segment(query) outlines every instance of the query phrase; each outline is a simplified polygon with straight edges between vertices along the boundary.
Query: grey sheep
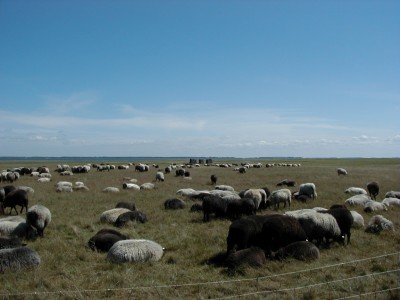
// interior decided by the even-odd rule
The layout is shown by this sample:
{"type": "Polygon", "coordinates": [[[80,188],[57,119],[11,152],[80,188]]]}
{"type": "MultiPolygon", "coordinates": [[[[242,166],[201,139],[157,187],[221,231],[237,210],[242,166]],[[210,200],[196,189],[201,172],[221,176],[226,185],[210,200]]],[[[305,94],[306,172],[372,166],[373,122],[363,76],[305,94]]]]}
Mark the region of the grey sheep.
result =
{"type": "Polygon", "coordinates": [[[304,260],[302,261],[311,260],[317,260],[320,256],[320,252],[318,248],[314,244],[307,241],[299,241],[290,244],[280,249],[272,255],[274,259],[283,260],[287,258],[294,258],[298,260],[304,260]]]}
{"type": "Polygon", "coordinates": [[[17,247],[19,248],[3,249],[0,250],[0,272],[2,273],[7,270],[15,271],[27,268],[37,267],[41,262],[40,257],[37,252],[27,247],[17,247]]]}

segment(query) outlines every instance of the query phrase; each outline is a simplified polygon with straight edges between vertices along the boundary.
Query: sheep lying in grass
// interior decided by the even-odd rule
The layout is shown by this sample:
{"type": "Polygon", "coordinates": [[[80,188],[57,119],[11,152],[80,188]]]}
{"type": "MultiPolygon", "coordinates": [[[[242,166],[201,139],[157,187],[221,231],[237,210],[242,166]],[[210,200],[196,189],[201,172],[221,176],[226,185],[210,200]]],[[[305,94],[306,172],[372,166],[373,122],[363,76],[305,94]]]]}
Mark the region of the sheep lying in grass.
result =
{"type": "Polygon", "coordinates": [[[49,178],[38,178],[38,180],[37,181],[41,183],[46,183],[51,181],[51,179],[49,178]]]}
{"type": "Polygon", "coordinates": [[[165,200],[164,204],[164,208],[167,209],[184,209],[186,205],[186,203],[182,200],[175,198],[171,199],[169,199],[165,200]]]}
{"type": "Polygon", "coordinates": [[[120,190],[116,187],[105,187],[107,188],[103,189],[103,192],[108,193],[118,193],[119,191],[120,190]]]}
{"type": "Polygon", "coordinates": [[[153,241],[141,239],[131,239],[129,240],[124,240],[116,242],[110,249],[108,252],[107,257],[108,260],[114,263],[137,262],[141,262],[156,261],[160,260],[163,254],[163,249],[160,245],[153,241]]]}
{"type": "Polygon", "coordinates": [[[390,197],[392,198],[386,198],[382,201],[382,205],[383,204],[388,207],[391,206],[395,206],[400,207],[400,199],[398,198],[390,197]]]}
{"type": "Polygon", "coordinates": [[[349,198],[345,201],[345,204],[351,206],[359,205],[361,206],[365,206],[366,203],[372,199],[367,195],[361,194],[360,195],[356,195],[349,198]]]}
{"type": "Polygon", "coordinates": [[[22,239],[30,240],[34,240],[36,239],[38,234],[36,230],[26,223],[24,219],[11,219],[3,218],[5,219],[0,219],[0,236],[14,236],[18,237],[22,239]]]}
{"type": "Polygon", "coordinates": [[[147,222],[147,216],[143,213],[139,211],[135,210],[136,211],[131,211],[120,214],[116,220],[114,224],[116,227],[120,227],[124,226],[128,223],[133,221],[136,222],[144,223],[147,222]]]}
{"type": "Polygon", "coordinates": [[[39,236],[43,236],[44,232],[44,230],[51,221],[51,213],[49,209],[39,204],[31,207],[29,209],[26,216],[28,224],[36,229],[39,235],[39,236]]]}
{"type": "Polygon", "coordinates": [[[8,270],[12,271],[16,271],[27,268],[36,267],[41,263],[41,259],[37,252],[27,247],[17,247],[19,248],[3,249],[0,250],[0,273],[8,270]]]}
{"type": "Polygon", "coordinates": [[[100,217],[100,221],[112,224],[114,224],[117,219],[121,214],[131,211],[131,210],[124,208],[115,208],[103,212],[100,217]]]}
{"type": "Polygon", "coordinates": [[[390,191],[385,194],[385,198],[396,198],[400,199],[400,191],[390,191]]]}
{"type": "Polygon", "coordinates": [[[367,195],[367,191],[365,189],[357,187],[351,187],[347,189],[346,188],[345,193],[348,194],[355,195],[362,194],[367,195]]]}
{"type": "Polygon", "coordinates": [[[319,259],[320,255],[320,251],[314,244],[307,241],[300,241],[289,244],[285,247],[281,248],[271,256],[275,259],[282,260],[289,258],[294,258],[298,260],[308,261],[309,260],[314,260],[319,259]]]}
{"type": "Polygon", "coordinates": [[[111,229],[101,229],[103,230],[98,231],[94,236],[89,239],[88,244],[89,248],[93,250],[101,251],[106,252],[117,242],[121,240],[125,240],[129,238],[115,230],[111,229]]]}
{"type": "Polygon", "coordinates": [[[20,238],[16,237],[1,237],[0,235],[0,249],[16,248],[17,247],[24,246],[23,244],[22,246],[22,241],[20,238]]]}
{"type": "Polygon", "coordinates": [[[381,215],[376,215],[371,218],[365,231],[365,232],[379,234],[381,231],[386,230],[390,230],[394,231],[394,227],[393,222],[385,218],[381,215]]]}
{"type": "Polygon", "coordinates": [[[385,204],[383,203],[372,200],[368,200],[364,205],[364,211],[367,212],[383,211],[387,211],[387,208],[385,204]]]}
{"type": "Polygon", "coordinates": [[[136,210],[136,206],[134,202],[133,201],[131,202],[126,202],[122,201],[124,202],[119,202],[117,203],[115,208],[124,208],[128,209],[132,211],[135,211],[136,210]]]}
{"type": "Polygon", "coordinates": [[[140,190],[140,186],[134,183],[123,183],[123,189],[127,189],[140,190]]]}
{"type": "Polygon", "coordinates": [[[228,268],[233,269],[238,268],[244,266],[256,267],[260,267],[267,263],[264,251],[260,248],[256,247],[249,248],[230,253],[226,260],[225,259],[225,264],[228,268]]]}
{"type": "Polygon", "coordinates": [[[352,227],[355,228],[364,228],[364,217],[363,219],[362,215],[355,211],[350,211],[351,215],[352,214],[354,222],[353,223],[352,227]]]}
{"type": "Polygon", "coordinates": [[[347,175],[348,173],[346,172],[348,171],[343,168],[338,168],[337,171],[338,176],[343,175],[347,175]]]}
{"type": "Polygon", "coordinates": [[[215,185],[215,190],[219,190],[228,191],[234,192],[234,188],[228,185],[217,185],[216,187],[215,185]]]}
{"type": "Polygon", "coordinates": [[[140,190],[151,190],[155,188],[155,185],[153,183],[147,182],[149,183],[145,183],[140,186],[140,190]]]}

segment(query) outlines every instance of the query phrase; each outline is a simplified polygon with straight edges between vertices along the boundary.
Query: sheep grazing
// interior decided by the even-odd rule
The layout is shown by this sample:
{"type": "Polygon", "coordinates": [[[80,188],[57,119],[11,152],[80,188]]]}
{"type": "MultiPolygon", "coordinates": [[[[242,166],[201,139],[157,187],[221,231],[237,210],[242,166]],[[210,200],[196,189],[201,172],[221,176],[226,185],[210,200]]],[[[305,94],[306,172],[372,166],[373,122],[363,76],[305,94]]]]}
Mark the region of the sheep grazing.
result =
{"type": "Polygon", "coordinates": [[[198,212],[202,211],[202,204],[200,203],[195,203],[191,206],[190,211],[191,212],[198,212]]]}
{"type": "Polygon", "coordinates": [[[28,186],[19,186],[15,189],[23,190],[27,192],[29,194],[34,194],[34,189],[28,186]]]}
{"type": "Polygon", "coordinates": [[[226,185],[217,185],[216,187],[215,185],[215,190],[219,190],[226,191],[234,192],[234,188],[230,186],[226,185]]]}
{"type": "Polygon", "coordinates": [[[172,198],[174,199],[167,199],[164,203],[165,210],[166,209],[184,209],[186,205],[184,201],[176,198],[172,198]]]}
{"type": "Polygon", "coordinates": [[[280,203],[284,203],[284,206],[286,209],[286,205],[287,203],[290,208],[291,200],[291,193],[289,189],[281,189],[272,192],[268,200],[270,201],[271,205],[273,205],[275,209],[279,209],[279,205],[280,203]]]}
{"type": "Polygon", "coordinates": [[[248,198],[252,199],[257,210],[258,209],[259,209],[261,204],[264,207],[267,200],[267,197],[265,191],[262,189],[246,189],[248,190],[244,191],[242,199],[243,198],[248,198]]]}
{"type": "Polygon", "coordinates": [[[22,239],[30,240],[34,240],[37,238],[38,234],[36,230],[26,223],[24,219],[13,219],[3,218],[5,219],[0,219],[0,236],[14,236],[18,237],[22,239]]]}
{"type": "Polygon", "coordinates": [[[306,195],[311,198],[316,199],[317,197],[316,187],[314,183],[304,183],[299,186],[299,195],[306,195]]]}
{"type": "Polygon", "coordinates": [[[114,224],[117,219],[121,214],[131,211],[131,210],[124,208],[115,208],[103,212],[100,217],[100,221],[112,224],[114,224]]]}
{"type": "Polygon", "coordinates": [[[390,191],[385,194],[385,198],[396,198],[400,199],[400,191],[390,191]]]}
{"type": "Polygon", "coordinates": [[[98,250],[96,251],[106,252],[117,242],[121,240],[125,240],[129,238],[127,236],[123,235],[117,231],[112,229],[102,229],[89,239],[88,244],[89,248],[93,250],[93,251],[98,250]]]}
{"type": "Polygon", "coordinates": [[[347,244],[349,244],[350,243],[351,231],[350,232],[352,225],[353,227],[354,219],[350,211],[346,208],[340,205],[335,205],[328,210],[321,213],[326,213],[330,214],[335,218],[338,225],[340,229],[340,235],[344,237],[348,236],[347,237],[347,244]]]}
{"type": "Polygon", "coordinates": [[[351,215],[352,214],[354,222],[353,223],[352,227],[355,228],[364,228],[364,217],[363,219],[362,215],[355,211],[350,211],[351,215]]]}
{"type": "Polygon", "coordinates": [[[128,209],[132,211],[135,211],[136,210],[136,206],[134,202],[119,202],[117,203],[115,208],[123,208],[128,209]]]}
{"type": "Polygon", "coordinates": [[[342,175],[346,175],[349,173],[343,168],[338,168],[337,171],[338,176],[342,175]]]}
{"type": "Polygon", "coordinates": [[[369,193],[371,198],[374,199],[376,199],[376,197],[379,193],[379,185],[378,183],[373,181],[373,182],[368,183],[367,185],[367,189],[369,193]]]}
{"type": "Polygon", "coordinates": [[[394,227],[393,222],[385,218],[381,215],[374,215],[370,220],[366,229],[365,232],[378,234],[382,231],[385,230],[390,230],[394,231],[394,227]]]}
{"type": "Polygon", "coordinates": [[[306,232],[303,229],[298,220],[290,216],[284,215],[279,215],[277,214],[268,216],[264,222],[261,232],[260,237],[260,241],[264,250],[270,255],[272,251],[276,251],[282,247],[284,247],[294,242],[301,241],[305,241],[307,238],[306,232]]]}
{"type": "Polygon", "coordinates": [[[289,258],[294,258],[298,260],[309,261],[319,259],[320,255],[320,251],[314,244],[307,241],[299,241],[290,244],[284,247],[279,249],[278,251],[273,254],[273,258],[279,260],[283,260],[289,258]]]}
{"type": "Polygon", "coordinates": [[[355,195],[362,194],[367,195],[367,191],[365,189],[357,187],[351,187],[347,189],[346,188],[345,193],[348,194],[355,195]]]}
{"type": "Polygon", "coordinates": [[[215,214],[216,217],[225,217],[227,208],[227,201],[224,199],[218,196],[214,195],[207,195],[203,200],[202,204],[203,216],[203,221],[206,222],[210,220],[210,214],[215,214]]]}
{"type": "Polygon", "coordinates": [[[130,240],[124,240],[116,242],[110,249],[108,252],[107,257],[108,260],[114,263],[137,262],[141,262],[156,261],[160,260],[163,255],[163,249],[160,245],[153,241],[141,239],[132,239],[130,240]]]}
{"type": "Polygon", "coordinates": [[[37,252],[27,247],[17,247],[19,248],[3,249],[0,250],[0,274],[8,270],[11,271],[17,271],[23,269],[37,267],[41,262],[40,257],[37,252]]]}
{"type": "Polygon", "coordinates": [[[120,227],[124,226],[129,222],[138,222],[143,223],[147,222],[147,216],[143,213],[139,211],[135,210],[137,211],[130,211],[123,213],[120,215],[119,215],[114,224],[116,227],[120,227]]]}
{"type": "Polygon", "coordinates": [[[49,182],[52,180],[49,178],[38,178],[38,180],[37,181],[41,183],[44,183],[49,182]]]}
{"type": "Polygon", "coordinates": [[[58,183],[57,181],[56,187],[61,186],[66,186],[71,187],[74,185],[70,182],[66,181],[59,181],[58,183]]]}
{"type": "Polygon", "coordinates": [[[122,187],[124,188],[122,189],[127,189],[140,190],[140,186],[134,183],[123,183],[122,187]]]}
{"type": "Polygon", "coordinates": [[[264,251],[260,248],[256,247],[249,248],[230,253],[225,261],[225,265],[230,269],[235,269],[244,266],[256,267],[260,267],[267,262],[264,251]]]}
{"type": "Polygon", "coordinates": [[[212,195],[217,196],[229,201],[229,200],[240,199],[240,196],[235,192],[228,191],[222,190],[213,190],[209,192],[212,195]]]}
{"type": "Polygon", "coordinates": [[[10,207],[10,215],[12,211],[12,209],[14,209],[18,215],[18,212],[15,206],[19,206],[21,207],[20,214],[21,212],[22,214],[24,207],[27,212],[28,202],[28,193],[24,190],[15,190],[6,195],[2,203],[0,203],[1,208],[0,210],[5,210],[5,208],[10,207]]]}
{"type": "Polygon", "coordinates": [[[73,192],[73,188],[70,186],[62,185],[60,185],[56,187],[56,192],[65,192],[69,193],[73,192]]]}
{"type": "Polygon", "coordinates": [[[108,193],[118,193],[119,191],[120,190],[116,187],[107,187],[103,189],[103,192],[108,193]]]}
{"type": "Polygon", "coordinates": [[[167,168],[166,166],[164,170],[165,172],[167,174],[171,173],[172,169],[171,166],[167,166],[167,168]]]}
{"type": "Polygon", "coordinates": [[[212,174],[210,178],[211,182],[212,185],[216,185],[217,181],[217,179],[218,179],[216,175],[212,174]]]}
{"type": "Polygon", "coordinates": [[[6,249],[19,247],[25,245],[22,245],[22,241],[20,238],[16,237],[1,237],[0,235],[0,249],[6,249]]]}
{"type": "Polygon", "coordinates": [[[185,170],[183,169],[177,169],[175,172],[175,173],[177,177],[182,176],[182,178],[185,174],[185,170]]]}
{"type": "Polygon", "coordinates": [[[364,205],[364,211],[368,213],[378,211],[387,211],[387,206],[383,203],[372,200],[368,200],[364,205]]]}
{"type": "Polygon", "coordinates": [[[184,197],[189,197],[199,194],[194,189],[188,188],[184,188],[186,189],[181,189],[176,192],[176,194],[184,197]]]}
{"type": "Polygon", "coordinates": [[[234,220],[239,218],[243,215],[255,215],[257,210],[254,202],[253,199],[249,198],[244,198],[236,200],[232,200],[227,203],[227,208],[226,213],[227,217],[234,220]]]}
{"type": "Polygon", "coordinates": [[[240,167],[238,170],[240,174],[242,174],[246,173],[246,168],[244,167],[240,167]]]}
{"type": "Polygon", "coordinates": [[[285,180],[283,180],[277,184],[277,186],[281,186],[294,187],[296,184],[297,183],[293,180],[283,179],[285,180]]]}
{"type": "Polygon", "coordinates": [[[141,185],[140,188],[142,190],[150,190],[155,188],[155,185],[152,183],[145,183],[141,185]]]}
{"type": "Polygon", "coordinates": [[[156,173],[156,181],[161,181],[163,182],[165,180],[164,173],[159,171],[159,172],[156,173]]]}
{"type": "Polygon", "coordinates": [[[39,236],[43,237],[44,233],[44,230],[48,225],[51,221],[51,213],[49,209],[39,204],[33,206],[29,208],[26,215],[27,223],[28,224],[33,227],[37,230],[39,236]]]}
{"type": "Polygon", "coordinates": [[[366,203],[371,200],[369,196],[368,195],[360,194],[361,195],[356,195],[349,198],[345,201],[345,204],[351,206],[359,205],[361,206],[365,206],[366,203]]]}
{"type": "Polygon", "coordinates": [[[399,198],[391,197],[390,198],[386,198],[382,201],[382,205],[383,204],[388,207],[391,206],[395,206],[400,207],[400,200],[399,198]]]}

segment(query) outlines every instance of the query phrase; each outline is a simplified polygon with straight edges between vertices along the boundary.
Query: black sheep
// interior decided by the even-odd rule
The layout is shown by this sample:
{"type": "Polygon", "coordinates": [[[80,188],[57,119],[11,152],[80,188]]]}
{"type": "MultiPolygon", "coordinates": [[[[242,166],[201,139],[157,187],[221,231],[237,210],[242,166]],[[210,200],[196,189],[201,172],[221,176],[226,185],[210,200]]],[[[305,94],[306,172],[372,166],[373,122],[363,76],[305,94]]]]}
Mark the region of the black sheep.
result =
{"type": "Polygon", "coordinates": [[[94,235],[94,236],[90,238],[88,242],[88,246],[93,250],[95,250],[107,252],[114,244],[115,243],[121,240],[124,240],[128,238],[127,236],[123,235],[117,231],[112,229],[103,229],[99,231],[94,235]]]}
{"type": "Polygon", "coordinates": [[[18,215],[18,212],[15,206],[21,206],[21,208],[20,212],[21,214],[24,208],[27,212],[28,200],[28,193],[24,190],[15,190],[11,192],[4,198],[2,205],[4,211],[6,207],[10,207],[10,215],[12,211],[12,209],[14,209],[18,215]]]}
{"type": "Polygon", "coordinates": [[[227,217],[234,220],[239,218],[243,215],[255,215],[256,213],[256,207],[252,198],[242,198],[242,199],[229,201],[227,205],[227,211],[226,213],[227,217]]]}
{"type": "Polygon", "coordinates": [[[17,237],[0,237],[0,249],[13,248],[20,247],[20,246],[24,246],[25,244],[23,245],[21,239],[17,237]]]}
{"type": "Polygon", "coordinates": [[[185,171],[184,173],[184,177],[190,177],[191,175],[189,171],[185,171]]]}
{"type": "Polygon", "coordinates": [[[371,197],[371,198],[376,199],[376,197],[379,193],[379,185],[378,183],[373,181],[373,182],[368,183],[367,185],[367,189],[371,197]]]}
{"type": "Polygon", "coordinates": [[[307,238],[306,234],[298,220],[292,217],[284,215],[271,215],[265,220],[260,236],[260,240],[262,247],[267,253],[271,253],[271,251],[277,251],[279,248],[284,247],[294,242],[301,241],[305,241],[307,238]]]}
{"type": "Polygon", "coordinates": [[[213,174],[213,176],[212,174],[210,178],[211,180],[211,184],[215,185],[217,182],[217,176],[213,174]]]}
{"type": "Polygon", "coordinates": [[[200,203],[195,203],[191,206],[190,211],[191,212],[198,212],[202,211],[202,204],[200,203]]]}
{"type": "Polygon", "coordinates": [[[186,205],[184,201],[180,199],[174,198],[170,199],[167,199],[164,203],[164,205],[165,209],[184,209],[186,205]]]}
{"type": "Polygon", "coordinates": [[[139,211],[128,211],[130,212],[126,212],[118,216],[117,220],[115,221],[114,225],[118,227],[122,227],[123,226],[130,221],[135,221],[143,223],[147,222],[147,216],[143,213],[139,211]]]}
{"type": "Polygon", "coordinates": [[[319,250],[314,244],[307,241],[298,241],[300,242],[295,242],[288,245],[279,249],[273,256],[274,259],[283,260],[290,257],[300,260],[315,260],[319,258],[320,254],[319,250]]]}
{"type": "MultiPolygon", "coordinates": [[[[321,211],[321,213],[328,213],[332,215],[336,220],[341,232],[341,236],[343,237],[347,236],[347,244],[349,244],[350,243],[351,231],[350,231],[354,221],[353,217],[351,213],[346,207],[342,207],[339,205],[333,205],[330,210],[325,211],[321,211]]],[[[344,245],[344,238],[342,241],[344,245]]]]}
{"type": "Polygon", "coordinates": [[[177,177],[180,176],[184,176],[185,174],[185,170],[181,169],[179,169],[175,171],[177,177]]]}
{"type": "Polygon", "coordinates": [[[208,195],[203,198],[202,209],[203,207],[203,221],[206,222],[210,220],[210,214],[215,214],[216,217],[224,217],[226,216],[227,204],[227,200],[223,199],[220,197],[213,195],[208,195]]]}
{"type": "Polygon", "coordinates": [[[125,208],[131,210],[131,211],[135,211],[136,209],[135,203],[133,202],[118,202],[115,208],[125,208]]]}
{"type": "Polygon", "coordinates": [[[225,262],[225,264],[228,268],[233,269],[243,266],[260,267],[266,263],[266,259],[264,251],[260,248],[256,247],[249,248],[230,253],[225,262]]]}

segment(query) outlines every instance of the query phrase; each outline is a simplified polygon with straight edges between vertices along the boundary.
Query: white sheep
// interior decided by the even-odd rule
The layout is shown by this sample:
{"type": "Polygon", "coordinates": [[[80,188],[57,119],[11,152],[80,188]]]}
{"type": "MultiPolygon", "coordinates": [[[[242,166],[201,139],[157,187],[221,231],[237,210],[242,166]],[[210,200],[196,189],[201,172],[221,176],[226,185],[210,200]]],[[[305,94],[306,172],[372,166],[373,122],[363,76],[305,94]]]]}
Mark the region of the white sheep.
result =
{"type": "Polygon", "coordinates": [[[51,213],[49,209],[44,206],[38,204],[29,208],[26,215],[27,221],[28,224],[36,229],[39,235],[39,236],[43,236],[44,230],[48,225],[51,221],[51,213]]]}
{"type": "Polygon", "coordinates": [[[65,192],[69,193],[73,192],[73,188],[71,186],[61,185],[56,187],[56,192],[65,192]]]}
{"type": "Polygon", "coordinates": [[[387,211],[387,206],[384,204],[380,202],[372,200],[368,200],[364,205],[364,211],[366,212],[383,211],[387,211]]]}
{"type": "Polygon", "coordinates": [[[382,204],[386,205],[387,207],[392,206],[396,206],[400,207],[400,199],[398,198],[391,197],[389,198],[385,198],[382,202],[382,204]]]}
{"type": "Polygon", "coordinates": [[[390,191],[385,194],[385,198],[399,198],[400,200],[400,191],[390,191]]]}
{"type": "Polygon", "coordinates": [[[20,238],[31,239],[36,238],[37,234],[36,230],[34,229],[29,225],[28,225],[24,219],[20,220],[21,219],[13,219],[15,220],[10,219],[6,220],[6,218],[0,220],[0,236],[16,236],[20,238]]]}
{"type": "Polygon", "coordinates": [[[234,192],[234,188],[228,185],[219,185],[215,186],[215,189],[218,190],[229,191],[234,192]]]}
{"type": "Polygon", "coordinates": [[[356,187],[351,187],[345,190],[346,195],[347,194],[356,195],[360,194],[364,194],[366,195],[368,194],[366,190],[362,188],[356,187]]]}
{"type": "Polygon", "coordinates": [[[49,182],[52,180],[49,178],[38,178],[38,180],[37,181],[41,183],[44,183],[49,182]]]}
{"type": "Polygon", "coordinates": [[[316,199],[317,197],[316,187],[314,183],[304,183],[299,186],[299,195],[305,195],[311,198],[316,199]]]}
{"type": "Polygon", "coordinates": [[[250,198],[253,200],[256,207],[257,210],[263,201],[265,204],[267,196],[266,195],[265,191],[262,189],[249,189],[244,192],[244,197],[246,198],[250,198]]]}
{"type": "Polygon", "coordinates": [[[348,205],[352,206],[357,205],[364,206],[366,202],[367,202],[372,199],[367,195],[361,194],[357,195],[355,195],[349,198],[345,201],[345,204],[348,205]]]}
{"type": "Polygon", "coordinates": [[[79,181],[75,182],[75,186],[82,186],[86,185],[82,182],[79,181]]]}
{"type": "Polygon", "coordinates": [[[319,211],[327,211],[328,209],[321,207],[315,207],[311,209],[314,209],[312,210],[319,211]]]}
{"type": "Polygon", "coordinates": [[[122,240],[115,243],[110,249],[107,255],[107,259],[114,263],[137,262],[157,261],[160,260],[163,254],[163,249],[160,245],[153,241],[141,239],[132,239],[130,240],[122,240]]]}
{"type": "Polygon", "coordinates": [[[127,189],[140,190],[140,186],[136,184],[132,183],[123,183],[123,189],[127,189]]]}
{"type": "Polygon", "coordinates": [[[348,173],[346,172],[348,171],[343,168],[338,168],[337,171],[338,175],[347,175],[348,173]]]}
{"type": "Polygon", "coordinates": [[[119,191],[120,190],[116,187],[107,187],[103,189],[103,192],[108,193],[118,193],[119,191]]]}
{"type": "Polygon", "coordinates": [[[53,176],[49,173],[42,173],[37,177],[42,178],[50,178],[53,176]]]}
{"type": "Polygon", "coordinates": [[[115,208],[103,212],[100,216],[100,221],[103,222],[114,224],[118,217],[123,213],[131,211],[131,210],[124,208],[115,208]]]}
{"type": "Polygon", "coordinates": [[[7,270],[15,271],[27,268],[37,267],[41,262],[40,257],[37,252],[27,247],[17,247],[19,248],[3,249],[0,250],[0,274],[7,270]]]}
{"type": "Polygon", "coordinates": [[[82,185],[78,185],[78,186],[73,187],[73,190],[78,191],[89,191],[89,188],[86,186],[82,185]]]}
{"type": "Polygon", "coordinates": [[[56,187],[61,186],[67,186],[72,188],[73,184],[71,182],[65,181],[59,181],[58,183],[57,181],[56,187]]]}
{"type": "Polygon", "coordinates": [[[180,189],[175,193],[178,195],[185,197],[190,197],[198,194],[197,191],[191,188],[183,188],[185,189],[180,189]]]}
{"type": "Polygon", "coordinates": [[[149,183],[145,183],[140,186],[140,189],[143,190],[150,190],[155,188],[155,185],[153,183],[147,182],[149,183]]]}
{"type": "Polygon", "coordinates": [[[38,177],[40,173],[35,171],[33,172],[31,172],[30,176],[33,177],[38,177]]]}
{"type": "Polygon", "coordinates": [[[385,218],[381,215],[374,215],[370,220],[368,223],[368,225],[365,231],[367,232],[374,233],[378,233],[382,231],[383,230],[390,230],[394,231],[394,227],[393,222],[385,218]]]}
{"type": "Polygon", "coordinates": [[[34,194],[34,189],[28,186],[18,186],[17,189],[26,191],[26,192],[30,194],[34,194]]]}
{"type": "Polygon", "coordinates": [[[164,173],[160,171],[156,173],[156,181],[163,181],[165,180],[164,173]]]}
{"type": "Polygon", "coordinates": [[[273,191],[268,199],[275,208],[275,209],[279,209],[279,205],[281,202],[284,203],[284,207],[286,207],[287,203],[290,208],[291,200],[291,191],[288,189],[279,189],[281,190],[277,190],[273,191]]]}
{"type": "Polygon", "coordinates": [[[362,215],[355,211],[350,211],[351,215],[352,214],[354,222],[353,221],[352,227],[355,228],[364,228],[364,217],[363,219],[362,215]]]}

